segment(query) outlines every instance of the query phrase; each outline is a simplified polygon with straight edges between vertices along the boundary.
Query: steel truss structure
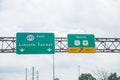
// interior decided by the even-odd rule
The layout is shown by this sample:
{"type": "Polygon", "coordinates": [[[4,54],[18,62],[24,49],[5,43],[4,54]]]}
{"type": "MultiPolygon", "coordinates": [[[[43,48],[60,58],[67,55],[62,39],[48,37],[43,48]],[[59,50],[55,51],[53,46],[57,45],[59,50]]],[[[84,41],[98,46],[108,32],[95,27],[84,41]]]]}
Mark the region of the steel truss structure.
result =
{"type": "MultiPolygon", "coordinates": [[[[120,53],[120,38],[95,38],[96,52],[99,53],[120,53]]],[[[0,37],[0,53],[15,53],[16,51],[16,38],[14,37],[0,37]]],[[[66,53],[67,51],[67,46],[68,48],[67,43],[67,38],[65,37],[56,37],[55,40],[55,49],[57,53],[66,53]]]]}

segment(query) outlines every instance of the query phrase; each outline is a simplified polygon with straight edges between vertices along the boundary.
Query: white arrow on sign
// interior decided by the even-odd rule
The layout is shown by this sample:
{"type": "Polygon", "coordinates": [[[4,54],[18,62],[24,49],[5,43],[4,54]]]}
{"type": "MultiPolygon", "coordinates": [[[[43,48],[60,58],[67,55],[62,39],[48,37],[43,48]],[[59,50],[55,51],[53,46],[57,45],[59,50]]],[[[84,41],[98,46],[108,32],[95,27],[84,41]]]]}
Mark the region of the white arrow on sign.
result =
{"type": "Polygon", "coordinates": [[[22,51],[20,52],[24,52],[24,49],[22,48],[18,50],[22,51]]]}
{"type": "Polygon", "coordinates": [[[47,49],[48,53],[49,52],[53,50],[50,48],[47,49]]]}

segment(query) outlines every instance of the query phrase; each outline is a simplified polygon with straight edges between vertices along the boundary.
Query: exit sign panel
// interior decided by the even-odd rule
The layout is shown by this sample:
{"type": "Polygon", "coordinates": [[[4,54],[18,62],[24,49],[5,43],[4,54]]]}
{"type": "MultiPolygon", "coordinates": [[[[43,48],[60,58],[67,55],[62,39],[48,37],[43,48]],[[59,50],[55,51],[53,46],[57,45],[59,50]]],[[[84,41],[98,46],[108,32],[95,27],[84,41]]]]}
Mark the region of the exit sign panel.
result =
{"type": "Polygon", "coordinates": [[[68,40],[68,52],[71,53],[95,53],[96,52],[95,45],[95,40],[94,35],[90,34],[68,34],[67,38],[68,40]]]}
{"type": "Polygon", "coordinates": [[[16,36],[16,53],[19,54],[54,54],[55,50],[55,43],[54,45],[55,42],[54,37],[54,33],[17,33],[16,36]]]}

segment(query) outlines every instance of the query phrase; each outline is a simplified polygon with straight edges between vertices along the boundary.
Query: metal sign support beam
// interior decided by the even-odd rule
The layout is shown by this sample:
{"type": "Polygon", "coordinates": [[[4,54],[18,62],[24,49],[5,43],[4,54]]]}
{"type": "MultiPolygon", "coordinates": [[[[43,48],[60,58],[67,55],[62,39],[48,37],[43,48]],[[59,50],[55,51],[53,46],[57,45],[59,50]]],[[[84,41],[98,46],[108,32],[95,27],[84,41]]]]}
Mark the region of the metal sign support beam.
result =
{"type": "MultiPolygon", "coordinates": [[[[95,42],[96,50],[97,53],[120,53],[120,38],[95,38],[95,42]]],[[[0,53],[16,53],[16,37],[0,37],[0,53]]],[[[68,46],[67,43],[67,38],[65,37],[56,37],[55,40],[55,52],[60,53],[66,53],[67,51],[68,46]]]]}

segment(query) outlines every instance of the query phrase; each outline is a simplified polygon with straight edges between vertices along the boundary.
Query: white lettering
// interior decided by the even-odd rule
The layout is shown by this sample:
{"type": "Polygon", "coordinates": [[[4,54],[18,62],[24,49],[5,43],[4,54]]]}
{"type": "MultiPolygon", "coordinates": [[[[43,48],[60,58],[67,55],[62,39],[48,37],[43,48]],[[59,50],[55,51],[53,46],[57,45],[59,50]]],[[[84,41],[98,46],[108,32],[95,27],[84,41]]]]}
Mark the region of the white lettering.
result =
{"type": "Polygon", "coordinates": [[[49,47],[54,45],[51,44],[49,43],[38,43],[38,46],[42,46],[40,47],[44,46],[42,47],[49,46],[49,47]]]}
{"type": "Polygon", "coordinates": [[[36,38],[45,38],[45,35],[36,35],[36,38]]]}
{"type": "Polygon", "coordinates": [[[82,38],[82,39],[87,37],[85,36],[76,36],[77,39],[82,38]]]}
{"type": "Polygon", "coordinates": [[[36,46],[36,44],[31,44],[19,43],[19,46],[36,46]]]}

